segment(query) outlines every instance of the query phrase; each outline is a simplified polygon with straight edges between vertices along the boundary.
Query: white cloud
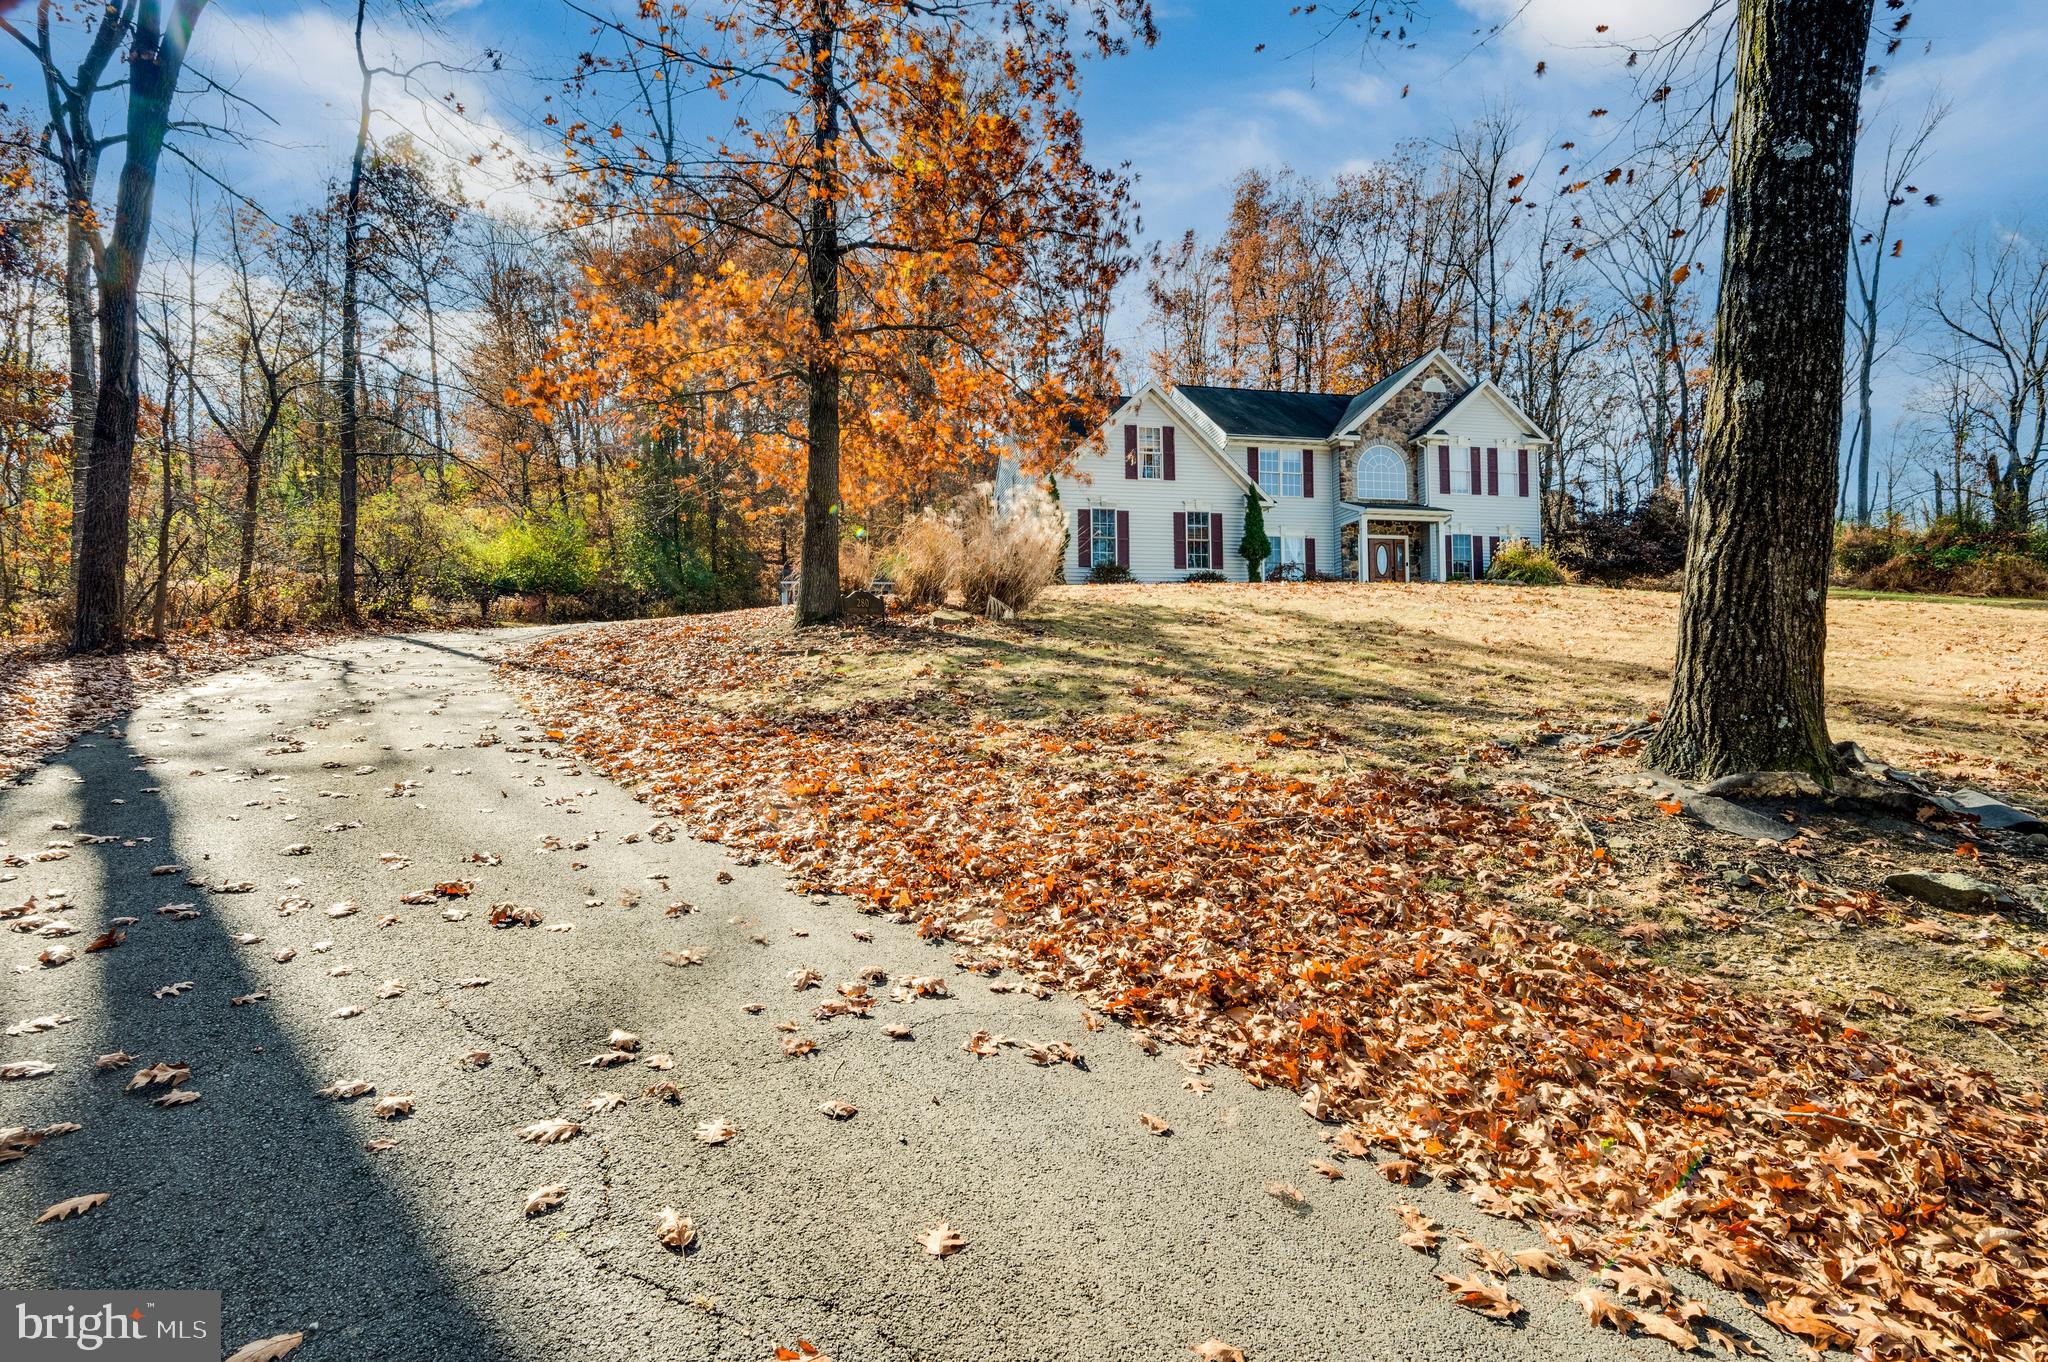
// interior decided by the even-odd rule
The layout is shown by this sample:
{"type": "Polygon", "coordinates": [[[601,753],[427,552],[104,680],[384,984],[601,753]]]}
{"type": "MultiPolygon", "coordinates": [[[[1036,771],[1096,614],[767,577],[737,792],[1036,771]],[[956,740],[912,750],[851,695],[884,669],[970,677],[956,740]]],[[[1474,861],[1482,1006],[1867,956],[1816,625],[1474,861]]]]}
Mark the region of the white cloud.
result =
{"type": "MultiPolygon", "coordinates": [[[[264,111],[234,115],[257,144],[244,153],[209,153],[209,161],[231,160],[231,180],[267,206],[279,210],[316,196],[323,181],[339,174],[353,145],[359,88],[352,29],[341,12],[308,6],[285,14],[242,14],[216,9],[195,37],[191,65],[264,111]]],[[[372,136],[382,139],[404,132],[453,170],[464,195],[498,211],[533,212],[545,209],[547,200],[520,182],[506,153],[543,160],[552,150],[498,111],[511,80],[459,69],[478,65],[485,43],[452,26],[430,31],[384,26],[365,36],[365,53],[372,65],[402,70],[437,61],[457,70],[424,67],[409,82],[379,74],[373,91],[372,136]]],[[[201,95],[201,107],[217,107],[219,100],[201,95]]],[[[466,7],[442,5],[439,12],[448,16],[466,7]]]]}

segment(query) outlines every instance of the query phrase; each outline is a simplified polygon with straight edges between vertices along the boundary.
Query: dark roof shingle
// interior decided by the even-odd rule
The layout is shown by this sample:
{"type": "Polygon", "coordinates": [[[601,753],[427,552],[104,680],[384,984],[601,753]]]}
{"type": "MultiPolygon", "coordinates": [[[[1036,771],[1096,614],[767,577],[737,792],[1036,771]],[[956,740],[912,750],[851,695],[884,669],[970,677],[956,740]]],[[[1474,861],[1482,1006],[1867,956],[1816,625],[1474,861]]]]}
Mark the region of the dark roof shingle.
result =
{"type": "Polygon", "coordinates": [[[1230,436],[1325,440],[1333,433],[1353,399],[1342,394],[1288,392],[1272,390],[1182,384],[1175,390],[1230,436]]]}

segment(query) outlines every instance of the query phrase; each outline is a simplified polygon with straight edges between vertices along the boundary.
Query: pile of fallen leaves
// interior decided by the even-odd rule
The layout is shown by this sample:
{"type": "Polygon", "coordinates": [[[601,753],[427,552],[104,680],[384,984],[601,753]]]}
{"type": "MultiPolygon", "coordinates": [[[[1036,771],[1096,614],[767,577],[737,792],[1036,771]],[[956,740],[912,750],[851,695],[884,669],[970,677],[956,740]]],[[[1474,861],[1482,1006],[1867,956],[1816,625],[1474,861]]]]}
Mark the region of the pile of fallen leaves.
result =
{"type": "Polygon", "coordinates": [[[287,633],[222,633],[176,637],[162,645],[109,654],[67,657],[61,641],[47,638],[0,640],[0,780],[11,779],[34,766],[84,732],[122,714],[157,692],[307,644],[308,635],[287,633]]]}
{"type": "MultiPolygon", "coordinates": [[[[2048,1358],[2048,1128],[2039,1091],[2005,1092],[1989,1076],[1922,1061],[1797,998],[1774,1004],[1619,960],[1498,907],[1497,886],[1533,880],[1564,894],[1599,868],[1528,809],[1476,804],[1431,781],[1378,772],[1305,783],[1241,769],[1161,779],[1105,741],[1073,763],[1048,759],[1033,732],[963,716],[957,729],[916,721],[886,706],[805,717],[800,700],[818,639],[792,636],[782,615],[759,612],[580,633],[523,649],[511,675],[551,731],[706,837],[783,859],[802,888],[851,894],[955,945],[961,965],[1079,990],[1112,1015],[1301,1091],[1306,1111],[1398,1154],[1381,1171],[1400,1181],[1423,1173],[1458,1183],[1482,1211],[1538,1225],[1566,1255],[1590,1263],[1680,1266],[1746,1296],[1769,1322],[1816,1347],[1854,1347],[1872,1357],[2048,1358]],[[734,701],[749,693],[784,717],[763,718],[734,701]]],[[[832,647],[877,647],[854,634],[832,647]]]]}

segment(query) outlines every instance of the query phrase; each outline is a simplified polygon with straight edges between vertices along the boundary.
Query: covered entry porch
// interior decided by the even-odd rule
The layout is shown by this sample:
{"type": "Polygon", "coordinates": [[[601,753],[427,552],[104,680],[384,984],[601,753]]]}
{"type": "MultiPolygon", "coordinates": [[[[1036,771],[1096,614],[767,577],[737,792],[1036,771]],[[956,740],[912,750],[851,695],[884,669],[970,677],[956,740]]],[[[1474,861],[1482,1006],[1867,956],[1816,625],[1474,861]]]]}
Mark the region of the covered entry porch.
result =
{"type": "Polygon", "coordinates": [[[1413,503],[1373,502],[1345,502],[1340,505],[1339,539],[1343,576],[1360,581],[1444,581],[1439,529],[1450,520],[1450,510],[1413,503]]]}

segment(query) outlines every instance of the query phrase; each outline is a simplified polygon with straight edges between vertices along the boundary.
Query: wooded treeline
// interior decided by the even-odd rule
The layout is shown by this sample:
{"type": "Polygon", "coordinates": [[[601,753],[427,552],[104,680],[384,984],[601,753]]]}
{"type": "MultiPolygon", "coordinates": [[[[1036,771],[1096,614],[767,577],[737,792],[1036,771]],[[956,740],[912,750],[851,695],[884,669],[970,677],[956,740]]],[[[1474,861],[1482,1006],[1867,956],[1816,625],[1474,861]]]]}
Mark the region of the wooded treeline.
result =
{"type": "MultiPolygon", "coordinates": [[[[595,24],[574,74],[545,99],[549,154],[522,153],[512,168],[544,193],[522,217],[468,202],[457,169],[374,117],[380,99],[404,96],[413,70],[378,64],[371,4],[356,0],[352,13],[361,86],[356,150],[310,203],[259,203],[233,193],[194,159],[184,201],[155,204],[154,252],[134,293],[133,436],[110,456],[128,459],[124,621],[76,625],[81,647],[128,629],[402,614],[433,602],[574,596],[585,613],[707,609],[763,601],[809,551],[813,618],[838,612],[837,549],[992,477],[1005,450],[1039,463],[1114,389],[1106,312],[1134,262],[1128,178],[1090,163],[1072,103],[1085,64],[1150,39],[1143,0],[1012,6],[759,0],[698,15],[682,4],[595,24]]],[[[42,64],[49,108],[11,110],[7,168],[19,207],[4,238],[6,439],[0,498],[0,616],[14,626],[65,625],[80,562],[112,562],[80,544],[97,380],[126,301],[109,308],[98,157],[114,145],[90,106],[121,104],[123,66],[166,18],[145,0],[68,8],[45,1],[30,28],[6,28],[42,64]]],[[[186,37],[204,4],[186,0],[186,37]]]]}
{"type": "MultiPolygon", "coordinates": [[[[1620,173],[1572,181],[1575,147],[1503,107],[1401,148],[1367,168],[1318,181],[1284,169],[1240,175],[1225,228],[1212,240],[1191,233],[1151,250],[1145,282],[1147,370],[1162,380],[1355,393],[1435,345],[1500,386],[1558,440],[1540,465],[1548,534],[1560,538],[1580,516],[1629,514],[1660,493],[1686,501],[1695,478],[1707,380],[1726,167],[1724,147],[1704,138],[1653,151],[1620,173]]],[[[2041,469],[2048,429],[2048,251],[2024,230],[1955,227],[1939,217],[1939,194],[1922,184],[1945,105],[1911,112],[1879,107],[1865,127],[1862,173],[1850,287],[1841,516],[1846,521],[1957,519],[2020,532],[2048,519],[2041,469]]]]}
{"type": "MultiPolygon", "coordinates": [[[[512,167],[542,193],[521,213],[472,203],[457,166],[373,116],[414,78],[365,54],[365,20],[417,7],[351,2],[362,87],[357,148],[305,202],[253,202],[211,174],[189,109],[149,106],[132,80],[167,31],[181,57],[204,3],[43,4],[5,30],[44,72],[43,98],[9,105],[0,154],[9,205],[0,241],[0,618],[11,628],[67,625],[96,449],[116,468],[126,628],[262,624],[568,596],[594,614],[713,608],[765,600],[811,551],[809,619],[837,611],[837,555],[990,477],[1007,449],[1045,464],[1137,369],[1175,380],[1355,392],[1433,345],[1498,383],[1558,439],[1538,467],[1551,536],[1594,522],[1680,540],[1699,461],[1726,168],[1721,140],[1655,123],[1613,170],[1585,170],[1586,150],[1500,106],[1325,182],[1278,169],[1242,175],[1220,234],[1141,245],[1127,173],[1091,162],[1074,101],[1088,65],[1151,38],[1142,0],[1045,5],[758,0],[699,14],[680,4],[592,22],[590,47],[545,104],[550,153],[512,167]],[[161,204],[131,189],[127,154],[153,125],[184,175],[161,204]],[[1147,320],[1142,347],[1114,346],[1119,303],[1147,320]],[[116,276],[147,246],[127,327],[116,276]],[[102,408],[133,417],[133,434],[95,430],[102,408]],[[110,363],[133,401],[101,391],[110,363]]],[[[2048,428],[2048,254],[2022,229],[1951,230],[1929,186],[1940,107],[1866,110],[1854,217],[1840,513],[1876,523],[1905,512],[2022,533],[2041,521],[2048,428]]]]}

